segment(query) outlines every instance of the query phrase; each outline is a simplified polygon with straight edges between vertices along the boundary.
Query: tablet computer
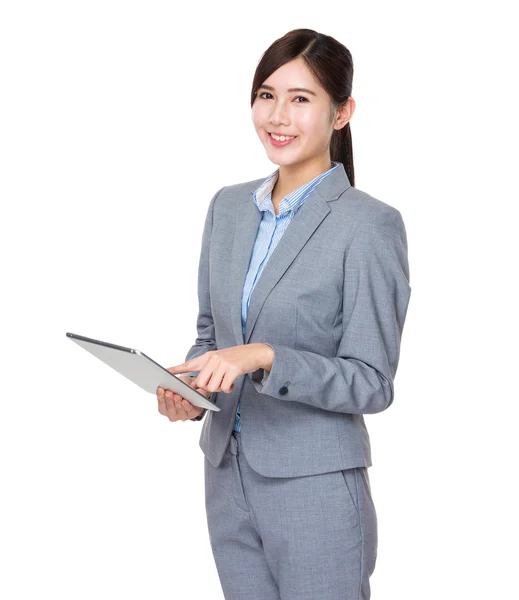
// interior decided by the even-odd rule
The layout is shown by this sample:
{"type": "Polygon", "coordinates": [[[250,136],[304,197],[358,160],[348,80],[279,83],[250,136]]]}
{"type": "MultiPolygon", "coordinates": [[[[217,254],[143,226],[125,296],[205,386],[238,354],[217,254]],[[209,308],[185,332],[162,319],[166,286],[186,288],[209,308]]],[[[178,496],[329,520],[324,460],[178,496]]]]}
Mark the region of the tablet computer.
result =
{"type": "Polygon", "coordinates": [[[66,336],[149,393],[156,395],[157,387],[161,386],[178,394],[185,398],[195,406],[218,412],[220,408],[210,400],[181,380],[177,375],[173,374],[139,350],[118,345],[67,332],[66,336]]]}

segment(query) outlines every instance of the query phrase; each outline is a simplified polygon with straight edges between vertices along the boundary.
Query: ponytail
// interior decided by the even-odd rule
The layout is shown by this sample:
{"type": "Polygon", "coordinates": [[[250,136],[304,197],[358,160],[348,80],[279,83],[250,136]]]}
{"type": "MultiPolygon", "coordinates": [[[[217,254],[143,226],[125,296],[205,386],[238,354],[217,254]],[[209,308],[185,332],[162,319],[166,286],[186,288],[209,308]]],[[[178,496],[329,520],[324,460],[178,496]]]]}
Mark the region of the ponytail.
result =
{"type": "Polygon", "coordinates": [[[352,142],[350,123],[349,121],[344,127],[339,130],[334,130],[330,144],[330,155],[331,161],[342,163],[344,167],[351,186],[355,187],[354,168],[352,142]]]}

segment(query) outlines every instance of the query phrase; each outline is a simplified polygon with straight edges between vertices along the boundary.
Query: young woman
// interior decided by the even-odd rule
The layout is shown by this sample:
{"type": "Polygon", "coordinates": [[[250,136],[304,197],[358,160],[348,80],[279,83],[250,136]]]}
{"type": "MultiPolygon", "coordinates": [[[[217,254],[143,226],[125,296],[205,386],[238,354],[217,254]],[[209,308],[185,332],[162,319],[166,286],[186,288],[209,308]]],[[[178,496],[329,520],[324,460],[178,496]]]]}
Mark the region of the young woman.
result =
{"type": "Polygon", "coordinates": [[[268,177],[221,188],[210,202],[203,233],[198,282],[199,312],[197,323],[198,336],[183,364],[169,368],[218,404],[220,412],[203,410],[169,391],[158,388],[159,411],[172,421],[205,418],[199,443],[205,455],[206,509],[211,545],[226,600],[354,600],[370,598],[369,578],[374,570],[377,551],[377,520],[367,470],[372,465],[369,437],[362,415],[384,411],[392,402],[401,338],[411,292],[404,221],[399,210],[355,188],[350,123],[356,105],[351,95],[353,67],[350,51],[332,37],[307,29],[297,29],[276,40],[263,55],[254,76],[251,98],[253,124],[270,160],[280,167],[268,177]]]}

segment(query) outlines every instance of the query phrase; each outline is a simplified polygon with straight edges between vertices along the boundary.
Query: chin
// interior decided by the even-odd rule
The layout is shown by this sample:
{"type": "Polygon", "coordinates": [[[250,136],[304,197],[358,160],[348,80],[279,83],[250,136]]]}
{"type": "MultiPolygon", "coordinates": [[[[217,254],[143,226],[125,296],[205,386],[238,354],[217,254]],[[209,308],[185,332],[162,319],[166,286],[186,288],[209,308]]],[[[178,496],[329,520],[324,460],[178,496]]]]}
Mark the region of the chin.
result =
{"type": "Polygon", "coordinates": [[[280,165],[287,166],[303,162],[305,159],[295,155],[289,156],[288,154],[285,156],[280,152],[276,154],[275,152],[268,152],[267,154],[269,159],[274,163],[280,165]]]}

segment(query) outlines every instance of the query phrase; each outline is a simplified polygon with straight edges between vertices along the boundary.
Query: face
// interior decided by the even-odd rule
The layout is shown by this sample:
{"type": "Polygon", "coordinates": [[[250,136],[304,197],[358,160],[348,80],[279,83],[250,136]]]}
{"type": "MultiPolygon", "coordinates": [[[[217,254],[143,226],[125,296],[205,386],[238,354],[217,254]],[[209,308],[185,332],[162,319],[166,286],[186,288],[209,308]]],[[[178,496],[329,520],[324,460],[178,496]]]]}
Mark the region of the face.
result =
{"type": "Polygon", "coordinates": [[[257,133],[266,150],[269,159],[276,164],[286,166],[315,161],[330,162],[329,145],[334,129],[339,129],[346,124],[350,115],[340,111],[334,111],[329,95],[316,80],[302,58],[298,57],[280,67],[264,81],[258,90],[252,108],[252,119],[257,133]],[[277,141],[271,137],[271,133],[293,137],[291,140],[277,141]]]}

